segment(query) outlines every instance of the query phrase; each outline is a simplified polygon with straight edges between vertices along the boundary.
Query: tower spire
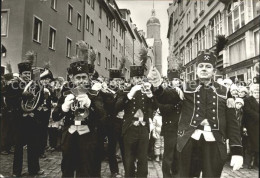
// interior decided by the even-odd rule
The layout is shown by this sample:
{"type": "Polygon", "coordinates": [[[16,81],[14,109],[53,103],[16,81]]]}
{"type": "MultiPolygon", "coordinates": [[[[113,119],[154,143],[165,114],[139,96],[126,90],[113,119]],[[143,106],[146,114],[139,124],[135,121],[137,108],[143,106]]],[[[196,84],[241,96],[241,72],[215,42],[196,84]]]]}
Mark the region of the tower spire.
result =
{"type": "Polygon", "coordinates": [[[154,0],[153,1],[153,7],[152,12],[152,16],[156,16],[155,15],[154,2],[154,0]]]}

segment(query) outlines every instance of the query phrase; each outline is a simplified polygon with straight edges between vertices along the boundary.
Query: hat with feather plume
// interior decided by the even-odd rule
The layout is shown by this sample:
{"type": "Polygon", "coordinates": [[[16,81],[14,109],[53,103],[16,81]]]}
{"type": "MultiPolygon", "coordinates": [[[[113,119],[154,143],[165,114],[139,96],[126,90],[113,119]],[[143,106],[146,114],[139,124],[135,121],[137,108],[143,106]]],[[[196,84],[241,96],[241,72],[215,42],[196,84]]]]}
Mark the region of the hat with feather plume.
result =
{"type": "Polygon", "coordinates": [[[21,63],[18,63],[18,69],[20,74],[24,72],[25,71],[31,71],[34,61],[35,57],[35,52],[33,51],[28,51],[25,55],[25,57],[21,63]]]}

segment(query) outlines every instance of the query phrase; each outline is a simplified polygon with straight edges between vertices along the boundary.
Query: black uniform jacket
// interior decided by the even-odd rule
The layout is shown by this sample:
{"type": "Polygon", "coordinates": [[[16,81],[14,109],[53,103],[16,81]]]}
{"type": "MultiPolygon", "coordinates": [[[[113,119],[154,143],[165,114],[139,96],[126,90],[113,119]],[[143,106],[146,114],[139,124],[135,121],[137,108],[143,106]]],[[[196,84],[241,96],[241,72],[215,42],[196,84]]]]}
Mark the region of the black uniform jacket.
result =
{"type": "MultiPolygon", "coordinates": [[[[88,126],[91,132],[92,132],[96,131],[97,127],[101,125],[104,122],[106,115],[104,108],[102,96],[97,92],[96,91],[88,90],[86,94],[87,94],[91,101],[90,107],[88,108],[89,112],[89,114],[87,118],[85,118],[85,122],[88,126]]],[[[64,96],[64,92],[69,91],[71,87],[71,83],[69,83],[64,86],[62,90],[62,94],[58,100],[58,103],[53,112],[52,115],[54,121],[58,121],[62,119],[63,118],[65,118],[64,127],[64,129],[68,129],[71,125],[74,125],[74,117],[75,119],[74,113],[71,109],[67,112],[63,112],[62,109],[62,104],[63,104],[66,97],[64,96]]]]}
{"type": "Polygon", "coordinates": [[[144,115],[144,116],[143,120],[146,122],[146,126],[149,132],[149,118],[151,118],[152,120],[153,115],[153,111],[157,109],[154,99],[154,97],[149,98],[146,94],[142,93],[140,90],[135,93],[134,97],[130,100],[128,99],[127,95],[129,92],[131,88],[129,88],[118,92],[118,97],[115,106],[116,112],[124,110],[124,118],[123,116],[124,121],[122,129],[122,135],[124,135],[129,127],[132,125],[133,121],[139,120],[138,119],[134,117],[134,116],[138,110],[139,109],[141,109],[144,115]]]}
{"type": "Polygon", "coordinates": [[[180,114],[181,106],[181,102],[177,93],[175,89],[171,89],[169,88],[163,89],[162,86],[158,86],[160,87],[153,93],[155,97],[155,101],[157,106],[159,107],[162,118],[162,123],[161,134],[162,136],[169,132],[175,132],[177,136],[178,123],[180,114]]]}
{"type": "Polygon", "coordinates": [[[222,159],[226,159],[227,155],[226,146],[226,140],[228,137],[229,141],[232,155],[242,155],[242,151],[239,122],[236,118],[235,108],[228,108],[226,104],[227,95],[228,91],[227,88],[221,85],[216,82],[212,82],[209,86],[205,86],[198,81],[200,80],[195,80],[197,81],[186,82],[183,87],[184,96],[185,98],[182,105],[182,110],[178,126],[177,150],[181,152],[185,145],[192,135],[197,127],[205,119],[207,119],[211,127],[212,132],[217,142],[222,159]]]}

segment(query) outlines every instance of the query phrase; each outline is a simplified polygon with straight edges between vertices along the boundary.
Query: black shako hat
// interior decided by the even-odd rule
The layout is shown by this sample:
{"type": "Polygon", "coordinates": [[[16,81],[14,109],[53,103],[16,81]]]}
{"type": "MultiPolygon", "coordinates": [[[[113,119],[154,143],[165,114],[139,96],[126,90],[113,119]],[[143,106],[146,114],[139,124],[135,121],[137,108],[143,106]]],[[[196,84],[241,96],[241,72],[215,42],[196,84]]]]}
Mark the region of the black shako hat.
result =
{"type": "Polygon", "coordinates": [[[31,71],[32,67],[32,64],[29,62],[22,62],[18,64],[18,69],[20,74],[25,71],[31,71]]]}
{"type": "Polygon", "coordinates": [[[203,50],[205,51],[200,51],[199,50],[198,55],[196,59],[196,65],[198,65],[200,63],[208,63],[212,64],[215,69],[216,63],[217,58],[213,52],[208,50],[208,49],[203,50]]]}
{"type": "Polygon", "coordinates": [[[69,75],[75,75],[79,74],[84,73],[88,74],[89,73],[88,70],[88,65],[87,61],[77,61],[72,63],[71,63],[69,67],[68,69],[67,67],[67,71],[69,75]]]}
{"type": "Polygon", "coordinates": [[[144,76],[144,71],[145,69],[143,65],[139,66],[135,65],[131,65],[133,66],[130,66],[130,77],[137,77],[144,76]]]}
{"type": "Polygon", "coordinates": [[[122,71],[122,70],[115,68],[110,68],[109,71],[109,77],[110,79],[117,78],[122,78],[122,73],[121,75],[122,71]]]}
{"type": "Polygon", "coordinates": [[[171,81],[175,78],[178,78],[179,80],[180,76],[178,71],[173,69],[174,70],[168,70],[167,75],[168,80],[171,81]]]}

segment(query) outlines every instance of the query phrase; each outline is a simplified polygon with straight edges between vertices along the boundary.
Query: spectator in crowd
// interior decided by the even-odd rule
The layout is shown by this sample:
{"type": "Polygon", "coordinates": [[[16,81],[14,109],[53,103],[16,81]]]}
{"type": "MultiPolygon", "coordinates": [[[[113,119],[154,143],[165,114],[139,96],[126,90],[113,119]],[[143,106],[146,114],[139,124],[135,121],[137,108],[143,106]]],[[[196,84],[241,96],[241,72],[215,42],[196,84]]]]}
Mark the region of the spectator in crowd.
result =
{"type": "Polygon", "coordinates": [[[238,97],[238,88],[236,84],[232,84],[230,87],[230,91],[231,95],[234,99],[238,97]]]}
{"type": "Polygon", "coordinates": [[[244,110],[245,126],[247,130],[248,136],[249,147],[250,161],[249,168],[254,168],[252,167],[256,164],[259,165],[259,159],[258,161],[259,153],[259,84],[252,84],[250,87],[250,96],[244,100],[245,105],[244,106],[244,110]]]}
{"type": "Polygon", "coordinates": [[[248,93],[248,88],[247,90],[246,86],[240,86],[238,89],[238,96],[243,99],[245,99],[247,97],[248,93]]]}

